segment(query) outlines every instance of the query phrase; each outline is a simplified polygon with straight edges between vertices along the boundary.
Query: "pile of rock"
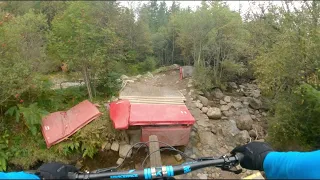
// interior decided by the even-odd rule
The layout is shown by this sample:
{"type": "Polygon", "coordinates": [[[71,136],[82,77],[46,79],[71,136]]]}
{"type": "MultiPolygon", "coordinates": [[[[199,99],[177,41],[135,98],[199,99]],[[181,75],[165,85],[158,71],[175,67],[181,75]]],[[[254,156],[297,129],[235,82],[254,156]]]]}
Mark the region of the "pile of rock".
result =
{"type": "Polygon", "coordinates": [[[109,150],[111,149],[113,151],[119,152],[119,158],[116,163],[117,163],[117,165],[121,164],[124,160],[125,157],[131,157],[132,153],[131,147],[133,147],[125,142],[120,142],[120,143],[117,141],[115,141],[111,143],[105,143],[104,148],[103,146],[103,150],[109,150]]]}

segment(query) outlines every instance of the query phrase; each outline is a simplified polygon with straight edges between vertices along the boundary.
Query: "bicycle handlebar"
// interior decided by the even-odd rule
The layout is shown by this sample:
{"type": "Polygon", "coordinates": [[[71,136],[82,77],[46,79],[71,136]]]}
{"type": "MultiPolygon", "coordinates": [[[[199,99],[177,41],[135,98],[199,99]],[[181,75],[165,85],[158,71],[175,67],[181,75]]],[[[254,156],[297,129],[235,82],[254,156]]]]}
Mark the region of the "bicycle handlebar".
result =
{"type": "Polygon", "coordinates": [[[80,173],[69,173],[68,175],[69,179],[102,179],[100,178],[112,179],[155,179],[175,176],[177,175],[186,174],[192,171],[203,168],[211,166],[221,167],[222,169],[225,168],[235,167],[243,158],[243,154],[238,153],[234,156],[229,156],[231,157],[224,156],[218,159],[201,159],[197,161],[193,161],[184,163],[180,165],[145,168],[144,170],[133,170],[117,172],[88,173],[84,174],[80,173]]]}

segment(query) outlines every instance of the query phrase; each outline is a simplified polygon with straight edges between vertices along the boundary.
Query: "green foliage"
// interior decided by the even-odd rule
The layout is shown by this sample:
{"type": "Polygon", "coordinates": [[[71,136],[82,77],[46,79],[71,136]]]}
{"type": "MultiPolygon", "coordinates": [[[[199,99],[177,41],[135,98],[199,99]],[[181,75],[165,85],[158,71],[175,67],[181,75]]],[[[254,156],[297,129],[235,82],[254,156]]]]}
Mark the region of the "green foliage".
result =
{"type": "Polygon", "coordinates": [[[281,99],[278,103],[275,109],[276,109],[274,117],[270,122],[269,130],[270,132],[270,140],[275,147],[284,150],[295,150],[299,149],[306,150],[311,150],[314,148],[319,147],[319,138],[320,127],[319,123],[320,107],[320,91],[307,84],[305,84],[298,88],[293,96],[290,96],[290,101],[286,98],[281,99]]]}
{"type": "Polygon", "coordinates": [[[9,135],[6,129],[5,132],[4,131],[2,135],[1,133],[0,142],[0,171],[6,171],[7,167],[7,161],[9,157],[8,147],[9,143],[9,135]]]}
{"type": "Polygon", "coordinates": [[[195,79],[194,83],[197,88],[203,90],[211,90],[214,86],[212,78],[212,71],[208,68],[204,67],[200,65],[196,65],[198,66],[195,66],[193,78],[195,79]]]}
{"type": "Polygon", "coordinates": [[[155,69],[157,65],[155,58],[153,57],[148,56],[146,60],[145,61],[138,64],[139,73],[140,72],[144,72],[151,71],[155,70],[155,69]]]}
{"type": "Polygon", "coordinates": [[[98,74],[98,79],[96,83],[96,88],[95,88],[99,96],[104,96],[108,97],[117,96],[117,92],[120,90],[121,86],[121,81],[118,81],[119,77],[120,79],[120,74],[112,72],[107,74],[106,73],[98,74]]]}
{"type": "Polygon", "coordinates": [[[229,81],[234,81],[235,79],[235,77],[239,76],[239,77],[245,73],[246,73],[248,69],[247,68],[242,62],[238,63],[234,61],[230,60],[226,60],[221,63],[222,69],[222,73],[221,71],[222,76],[221,78],[224,82],[229,81]]]}

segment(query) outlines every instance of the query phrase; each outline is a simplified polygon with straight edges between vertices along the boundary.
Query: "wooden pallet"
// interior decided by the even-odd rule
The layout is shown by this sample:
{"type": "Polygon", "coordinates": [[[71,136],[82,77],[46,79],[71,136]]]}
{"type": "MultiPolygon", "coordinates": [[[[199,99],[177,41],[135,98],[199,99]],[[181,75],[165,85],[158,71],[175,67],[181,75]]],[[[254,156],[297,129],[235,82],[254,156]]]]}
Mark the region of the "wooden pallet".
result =
{"type": "Polygon", "coordinates": [[[130,103],[141,104],[171,104],[184,105],[186,100],[185,97],[181,96],[173,97],[167,97],[149,96],[120,96],[119,99],[126,99],[130,101],[130,103]]]}

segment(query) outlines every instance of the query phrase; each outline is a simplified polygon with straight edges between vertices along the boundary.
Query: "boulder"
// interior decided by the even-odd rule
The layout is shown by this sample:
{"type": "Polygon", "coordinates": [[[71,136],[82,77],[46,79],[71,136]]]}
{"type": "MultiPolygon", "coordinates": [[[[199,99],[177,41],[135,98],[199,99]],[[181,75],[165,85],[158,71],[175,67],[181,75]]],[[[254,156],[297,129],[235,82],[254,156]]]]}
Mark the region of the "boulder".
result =
{"type": "Polygon", "coordinates": [[[123,158],[119,158],[116,163],[118,165],[122,164],[124,160],[123,158]]]}
{"type": "Polygon", "coordinates": [[[232,102],[232,107],[236,108],[234,109],[238,109],[244,106],[242,104],[241,102],[234,102],[233,104],[232,102]]]}
{"type": "Polygon", "coordinates": [[[226,101],[220,100],[220,104],[222,105],[226,105],[228,103],[224,102],[226,101]]]}
{"type": "Polygon", "coordinates": [[[237,126],[240,130],[248,130],[248,131],[252,129],[253,120],[252,119],[250,115],[248,114],[244,115],[239,116],[239,118],[236,122],[237,126]]]}
{"type": "Polygon", "coordinates": [[[200,110],[203,106],[203,104],[199,102],[197,102],[195,103],[196,107],[198,107],[200,110]]]}
{"type": "Polygon", "coordinates": [[[255,98],[257,98],[261,96],[261,94],[260,90],[256,89],[257,90],[254,90],[251,92],[251,96],[255,98]]]}
{"type": "Polygon", "coordinates": [[[119,149],[119,143],[116,141],[114,141],[111,146],[111,150],[116,151],[120,150],[119,149]]]}
{"type": "Polygon", "coordinates": [[[252,129],[256,132],[258,140],[259,139],[264,138],[266,136],[265,133],[264,128],[261,126],[257,124],[253,124],[252,127],[252,129]]]}
{"type": "Polygon", "coordinates": [[[235,113],[231,110],[227,110],[229,111],[222,111],[222,114],[227,117],[229,117],[233,115],[235,113]]]}
{"type": "Polygon", "coordinates": [[[256,118],[256,116],[255,115],[251,115],[251,117],[254,121],[256,118]]]}
{"type": "Polygon", "coordinates": [[[255,98],[250,98],[249,100],[249,104],[251,108],[256,109],[256,110],[261,108],[262,104],[263,103],[259,100],[255,98]]]}
{"type": "Polygon", "coordinates": [[[217,138],[216,135],[215,136],[212,132],[206,131],[200,131],[198,132],[200,140],[200,141],[203,147],[203,145],[208,145],[212,147],[216,147],[218,144],[217,138]]]}
{"type": "Polygon", "coordinates": [[[249,136],[255,139],[257,136],[257,135],[256,131],[252,130],[249,131],[249,136]]]}
{"type": "Polygon", "coordinates": [[[204,106],[208,106],[208,99],[206,97],[202,96],[199,95],[198,98],[201,102],[203,105],[204,106]]]}
{"type": "Polygon", "coordinates": [[[208,106],[212,107],[216,106],[216,103],[214,101],[210,101],[209,99],[208,104],[208,106]]]}
{"type": "Polygon", "coordinates": [[[220,109],[222,110],[220,111],[228,111],[231,107],[228,105],[222,105],[220,109]]]}
{"type": "Polygon", "coordinates": [[[207,114],[207,116],[211,119],[220,119],[222,115],[221,112],[222,111],[218,108],[212,107],[214,108],[209,108],[207,114]]]}
{"type": "Polygon", "coordinates": [[[236,143],[237,145],[241,145],[245,144],[250,141],[250,137],[248,131],[244,130],[242,132],[241,130],[238,134],[237,133],[235,137],[236,143]]]}
{"type": "Polygon", "coordinates": [[[176,161],[180,162],[182,160],[182,156],[179,154],[175,155],[174,156],[176,160],[176,161]]]}
{"type": "Polygon", "coordinates": [[[222,92],[219,88],[215,88],[212,93],[214,97],[218,99],[222,99],[224,96],[222,92]]]}
{"type": "Polygon", "coordinates": [[[229,96],[225,96],[224,99],[225,102],[227,103],[231,102],[231,97],[229,96]]]}
{"type": "Polygon", "coordinates": [[[206,107],[202,107],[201,111],[206,114],[208,112],[208,108],[206,107]]]}
{"type": "Polygon", "coordinates": [[[127,156],[127,157],[131,157],[132,152],[131,147],[131,145],[127,144],[122,144],[121,146],[120,144],[119,155],[119,156],[123,158],[127,156]]]}
{"type": "Polygon", "coordinates": [[[125,75],[121,75],[120,78],[120,79],[125,80],[129,79],[129,77],[125,75]]]}
{"type": "Polygon", "coordinates": [[[228,84],[231,88],[235,89],[239,88],[238,87],[235,82],[229,82],[228,84]]]}
{"type": "Polygon", "coordinates": [[[111,144],[109,142],[105,142],[104,144],[103,142],[101,149],[104,150],[110,150],[111,148],[111,144]]]}

